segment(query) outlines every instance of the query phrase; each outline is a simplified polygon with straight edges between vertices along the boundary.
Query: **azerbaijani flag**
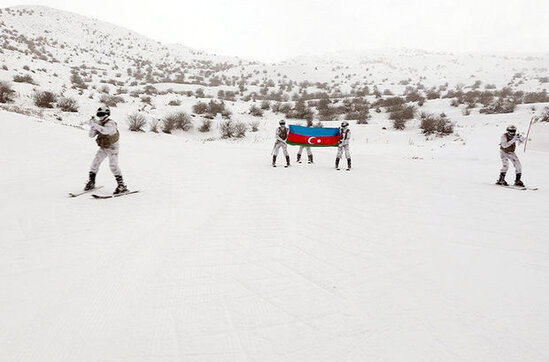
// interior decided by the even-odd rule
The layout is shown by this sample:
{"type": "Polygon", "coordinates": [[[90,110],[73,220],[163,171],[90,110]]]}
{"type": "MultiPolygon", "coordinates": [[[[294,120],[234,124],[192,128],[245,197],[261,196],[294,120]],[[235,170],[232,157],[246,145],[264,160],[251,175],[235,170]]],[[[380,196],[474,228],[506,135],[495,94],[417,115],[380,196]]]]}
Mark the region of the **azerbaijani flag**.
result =
{"type": "Polygon", "coordinates": [[[337,146],[339,141],[339,128],[313,128],[294,125],[289,125],[289,134],[287,139],[287,143],[293,145],[300,145],[312,147],[324,147],[337,146]]]}

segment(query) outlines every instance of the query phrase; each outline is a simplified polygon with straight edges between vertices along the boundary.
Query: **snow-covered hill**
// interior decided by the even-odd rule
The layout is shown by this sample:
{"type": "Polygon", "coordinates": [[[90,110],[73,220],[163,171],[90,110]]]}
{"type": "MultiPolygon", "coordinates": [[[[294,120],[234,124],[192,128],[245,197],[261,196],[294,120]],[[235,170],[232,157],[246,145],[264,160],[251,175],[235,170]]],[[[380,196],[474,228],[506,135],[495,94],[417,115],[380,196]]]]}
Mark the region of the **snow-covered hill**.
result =
{"type": "MultiPolygon", "coordinates": [[[[272,65],[209,54],[177,45],[165,45],[114,25],[49,8],[32,6],[0,9],[0,101],[2,206],[0,218],[0,360],[13,361],[429,361],[548,361],[549,306],[547,224],[549,122],[538,122],[533,126],[528,151],[518,153],[523,163],[525,183],[539,191],[520,191],[493,186],[500,169],[498,141],[506,125],[515,124],[524,135],[532,114],[549,116],[547,55],[438,54],[415,50],[347,51],[315,58],[301,57],[272,65]],[[351,172],[333,170],[335,148],[314,149],[315,163],[272,168],[270,162],[275,128],[285,109],[296,109],[299,101],[311,109],[313,120],[335,128],[345,118],[352,128],[351,150],[354,168],[351,172]],[[142,193],[109,200],[94,200],[88,195],[69,200],[68,192],[82,189],[96,147],[83,124],[103,102],[111,103],[112,116],[121,130],[121,167],[128,186],[142,193]],[[454,125],[454,132],[442,138],[420,132],[421,116],[443,113],[454,125]],[[389,101],[398,95],[415,111],[402,130],[394,130],[389,101]],[[149,130],[175,112],[184,112],[194,128],[157,134],[149,130]],[[231,122],[258,126],[240,139],[222,139],[219,126],[229,118],[231,122]],[[142,115],[147,123],[142,132],[129,132],[127,120],[130,114],[142,115]],[[220,105],[222,99],[225,111],[212,114],[194,112],[197,103],[220,105]],[[45,107],[36,106],[36,95],[48,91],[58,99],[45,107]],[[510,113],[488,114],[494,105],[513,105],[510,113]],[[264,107],[262,116],[249,114],[251,106],[264,107]],[[321,114],[321,102],[327,108],[340,113],[321,114]],[[366,112],[363,124],[354,116],[366,112]],[[61,106],[73,100],[74,110],[61,106]]],[[[97,177],[103,193],[111,193],[116,183],[105,164],[97,177]]],[[[305,123],[288,113],[288,124],[305,123]]],[[[290,147],[292,163],[297,149],[290,147]]]]}
{"type": "MultiPolygon", "coordinates": [[[[86,195],[72,200],[65,196],[83,185],[96,146],[83,130],[0,110],[2,141],[0,184],[3,194],[0,215],[0,361],[251,361],[359,361],[370,360],[459,361],[544,361],[548,359],[549,309],[547,222],[547,152],[519,153],[524,165],[524,181],[539,191],[517,191],[492,185],[499,171],[498,145],[502,122],[514,122],[524,131],[530,111],[524,106],[517,115],[457,117],[460,141],[438,139],[429,141],[415,131],[393,132],[383,129],[377,120],[362,126],[352,124],[354,171],[333,171],[334,149],[314,149],[315,163],[275,169],[269,166],[274,122],[252,138],[237,143],[188,141],[177,135],[155,136],[122,130],[121,166],[130,188],[141,189],[142,193],[113,200],[95,200],[86,195]]],[[[97,179],[108,193],[116,183],[104,164],[97,179]]]]}

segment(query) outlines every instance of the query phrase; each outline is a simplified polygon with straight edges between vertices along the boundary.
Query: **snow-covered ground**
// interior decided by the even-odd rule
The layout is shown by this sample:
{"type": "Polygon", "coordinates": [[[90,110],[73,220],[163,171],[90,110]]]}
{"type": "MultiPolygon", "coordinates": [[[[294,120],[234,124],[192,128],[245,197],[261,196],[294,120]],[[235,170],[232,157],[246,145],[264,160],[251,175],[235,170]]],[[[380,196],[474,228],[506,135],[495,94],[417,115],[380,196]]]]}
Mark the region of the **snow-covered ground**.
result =
{"type": "MultiPolygon", "coordinates": [[[[96,147],[84,130],[1,111],[0,186],[3,192],[0,214],[0,361],[502,361],[547,361],[549,357],[549,248],[547,228],[549,192],[548,149],[520,151],[526,185],[539,187],[539,191],[519,191],[493,186],[499,171],[498,141],[507,123],[514,123],[525,133],[530,112],[524,107],[514,114],[489,116],[448,115],[457,122],[456,135],[427,141],[412,123],[406,131],[383,130],[384,120],[374,118],[367,126],[351,124],[353,171],[334,171],[335,148],[314,149],[315,164],[294,164],[289,169],[269,167],[275,119],[242,141],[206,141],[193,137],[122,132],[120,164],[129,188],[143,190],[140,194],[109,200],[96,200],[87,195],[71,200],[66,193],[82,188],[96,147]]],[[[114,179],[105,163],[97,177],[105,194],[115,188],[114,179]]],[[[289,147],[293,162],[297,148],[289,147]]]]}

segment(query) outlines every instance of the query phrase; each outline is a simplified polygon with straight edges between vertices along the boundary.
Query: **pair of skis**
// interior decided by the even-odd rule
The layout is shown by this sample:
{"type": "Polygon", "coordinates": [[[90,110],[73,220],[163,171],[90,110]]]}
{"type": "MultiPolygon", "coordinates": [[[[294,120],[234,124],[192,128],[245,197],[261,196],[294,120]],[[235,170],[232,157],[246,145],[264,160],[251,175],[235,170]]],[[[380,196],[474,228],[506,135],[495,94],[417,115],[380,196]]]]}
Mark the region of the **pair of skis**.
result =
{"type": "MultiPolygon", "coordinates": [[[[134,190],[136,191],[129,191],[117,194],[108,195],[104,195],[92,194],[91,196],[96,199],[107,199],[112,198],[129,195],[130,194],[134,194],[139,192],[139,190],[134,190]]],[[[100,189],[104,187],[103,186],[99,186],[90,190],[77,192],[73,193],[69,193],[69,197],[74,198],[100,189]]]]}
{"type": "Polygon", "coordinates": [[[511,189],[520,190],[527,190],[534,191],[538,190],[538,188],[534,188],[522,186],[510,185],[501,185],[495,184],[498,186],[511,189]]]}

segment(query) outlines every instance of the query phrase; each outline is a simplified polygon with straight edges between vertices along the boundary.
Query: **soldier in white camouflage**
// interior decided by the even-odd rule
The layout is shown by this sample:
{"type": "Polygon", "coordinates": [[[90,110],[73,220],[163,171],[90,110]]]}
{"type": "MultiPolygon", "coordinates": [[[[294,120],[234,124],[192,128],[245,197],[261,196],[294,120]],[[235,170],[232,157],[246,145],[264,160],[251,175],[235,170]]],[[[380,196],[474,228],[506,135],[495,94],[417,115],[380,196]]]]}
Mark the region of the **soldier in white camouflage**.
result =
{"type": "Polygon", "coordinates": [[[351,159],[349,147],[349,143],[351,135],[351,131],[348,127],[350,123],[343,121],[340,128],[340,137],[338,145],[338,150],[335,162],[335,166],[339,171],[339,162],[344,152],[347,159],[347,163],[348,165],[347,170],[351,170],[351,159]]]}
{"type": "Polygon", "coordinates": [[[524,187],[524,184],[521,179],[522,173],[522,169],[520,161],[515,153],[516,145],[518,143],[522,143],[526,140],[518,132],[515,126],[512,125],[507,127],[506,132],[501,136],[500,147],[500,156],[502,163],[502,167],[500,171],[500,176],[496,184],[506,186],[509,184],[504,179],[509,167],[509,161],[512,162],[515,169],[516,176],[514,184],[515,186],[524,187]]]}
{"type": "Polygon", "coordinates": [[[296,162],[301,163],[301,159],[303,151],[303,149],[305,149],[307,153],[308,157],[308,163],[311,164],[313,163],[313,155],[311,149],[311,147],[302,145],[300,145],[298,150],[296,162]]]}
{"type": "Polygon", "coordinates": [[[286,141],[288,137],[289,131],[288,127],[286,127],[286,123],[283,119],[279,121],[279,126],[276,130],[275,136],[276,138],[274,146],[272,153],[272,166],[276,168],[276,159],[280,149],[281,147],[286,159],[286,167],[290,167],[290,158],[287,149],[287,145],[286,141]]]}
{"type": "Polygon", "coordinates": [[[118,185],[114,192],[115,195],[129,191],[123,181],[122,174],[118,164],[119,144],[119,134],[116,123],[110,117],[110,109],[107,107],[100,107],[95,114],[97,118],[93,117],[90,121],[90,126],[89,137],[96,137],[96,141],[99,147],[91,166],[89,174],[89,179],[84,189],[86,191],[93,189],[95,186],[95,179],[100,166],[106,157],[109,159],[109,165],[118,185]]]}

